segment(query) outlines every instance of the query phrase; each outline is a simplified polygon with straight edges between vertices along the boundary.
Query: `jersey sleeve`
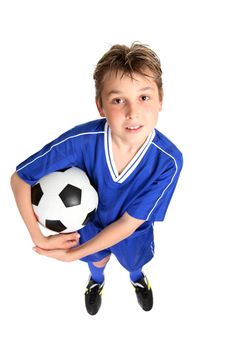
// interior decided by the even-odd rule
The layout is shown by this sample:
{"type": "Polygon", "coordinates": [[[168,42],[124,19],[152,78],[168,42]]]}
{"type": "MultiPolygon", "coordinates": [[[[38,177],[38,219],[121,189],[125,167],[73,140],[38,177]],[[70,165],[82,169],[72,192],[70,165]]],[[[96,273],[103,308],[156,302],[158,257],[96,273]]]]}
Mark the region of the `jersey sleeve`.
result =
{"type": "Polygon", "coordinates": [[[79,136],[78,131],[73,128],[46,145],[40,150],[25,160],[16,167],[16,171],[19,176],[26,182],[31,185],[35,184],[39,179],[48,174],[55,171],[70,167],[75,166],[82,168],[83,166],[83,159],[81,139],[79,136]]]}
{"type": "Polygon", "coordinates": [[[152,222],[157,221],[163,221],[173,194],[176,187],[177,183],[183,163],[183,159],[181,153],[180,156],[176,159],[172,157],[169,162],[166,166],[161,172],[159,176],[146,184],[144,188],[139,190],[137,197],[134,200],[129,206],[126,212],[133,217],[143,220],[152,222]]]}

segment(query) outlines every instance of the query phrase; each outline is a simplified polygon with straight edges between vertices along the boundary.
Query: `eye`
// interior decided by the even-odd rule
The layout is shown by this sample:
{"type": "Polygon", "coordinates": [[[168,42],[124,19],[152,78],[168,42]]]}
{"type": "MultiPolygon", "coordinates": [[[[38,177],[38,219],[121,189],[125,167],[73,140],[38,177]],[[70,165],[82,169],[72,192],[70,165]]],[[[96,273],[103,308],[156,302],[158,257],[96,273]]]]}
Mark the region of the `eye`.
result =
{"type": "Polygon", "coordinates": [[[116,98],[112,100],[112,103],[115,104],[120,104],[124,102],[124,100],[120,98],[116,98]]]}
{"type": "Polygon", "coordinates": [[[142,98],[141,99],[144,101],[147,101],[151,98],[148,96],[144,95],[140,97],[142,98]]]}

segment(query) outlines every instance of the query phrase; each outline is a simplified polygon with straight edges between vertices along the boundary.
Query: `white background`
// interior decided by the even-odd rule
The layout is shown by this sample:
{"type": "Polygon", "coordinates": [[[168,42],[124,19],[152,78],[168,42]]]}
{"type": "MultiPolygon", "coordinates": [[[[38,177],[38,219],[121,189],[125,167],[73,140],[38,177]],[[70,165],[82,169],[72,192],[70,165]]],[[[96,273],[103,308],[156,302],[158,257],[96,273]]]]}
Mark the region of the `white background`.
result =
{"type": "Polygon", "coordinates": [[[229,1],[181,1],[109,1],[105,0],[93,1],[8,0],[0,3],[0,69],[1,163],[0,182],[1,190],[0,211],[1,215],[0,292],[0,345],[1,349],[86,349],[116,349],[128,347],[133,349],[152,348],[159,350],[176,349],[233,349],[232,328],[233,321],[232,246],[232,151],[230,122],[233,116],[232,101],[232,14],[229,1]],[[165,95],[163,108],[157,128],[164,133],[182,150],[184,157],[184,168],[165,221],[155,226],[156,256],[144,269],[153,287],[155,303],[153,310],[148,313],[142,311],[137,304],[127,273],[113,257],[106,269],[106,281],[102,307],[95,317],[88,316],[85,309],[83,293],[89,274],[86,264],[81,262],[63,263],[37,255],[31,250],[32,244],[16,208],[9,184],[9,179],[17,164],[61,133],[77,124],[97,118],[98,114],[94,102],[94,85],[92,75],[96,62],[112,45],[118,43],[130,45],[135,40],[149,45],[161,57],[165,95]]]}

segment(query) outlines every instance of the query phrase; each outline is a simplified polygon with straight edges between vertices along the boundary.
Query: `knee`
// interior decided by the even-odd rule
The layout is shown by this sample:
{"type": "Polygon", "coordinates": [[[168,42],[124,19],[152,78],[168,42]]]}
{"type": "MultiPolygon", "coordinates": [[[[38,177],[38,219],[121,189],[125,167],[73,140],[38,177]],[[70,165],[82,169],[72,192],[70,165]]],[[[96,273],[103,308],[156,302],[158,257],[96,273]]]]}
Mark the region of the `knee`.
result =
{"type": "Polygon", "coordinates": [[[108,256],[101,260],[97,262],[93,262],[93,265],[97,267],[104,267],[110,259],[110,255],[108,255],[108,256]]]}

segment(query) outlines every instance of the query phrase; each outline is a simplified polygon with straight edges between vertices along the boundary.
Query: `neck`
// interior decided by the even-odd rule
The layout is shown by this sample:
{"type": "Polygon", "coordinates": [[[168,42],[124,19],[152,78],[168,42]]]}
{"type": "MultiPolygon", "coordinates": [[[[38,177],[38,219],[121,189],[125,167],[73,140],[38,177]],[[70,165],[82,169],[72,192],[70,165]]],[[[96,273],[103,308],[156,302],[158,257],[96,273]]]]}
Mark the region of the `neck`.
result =
{"type": "Polygon", "coordinates": [[[136,153],[141,147],[141,146],[145,143],[146,139],[142,140],[144,141],[131,143],[130,142],[123,140],[120,138],[113,136],[112,137],[112,144],[116,146],[117,148],[123,152],[132,153],[136,153]]]}

